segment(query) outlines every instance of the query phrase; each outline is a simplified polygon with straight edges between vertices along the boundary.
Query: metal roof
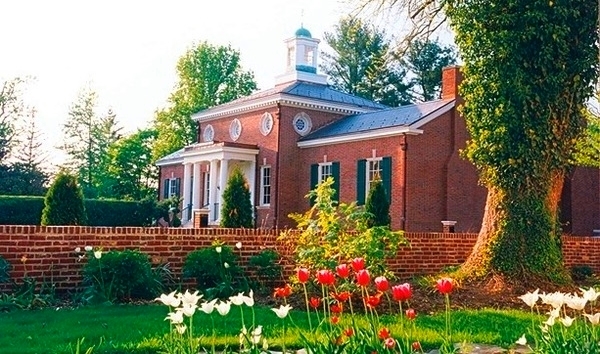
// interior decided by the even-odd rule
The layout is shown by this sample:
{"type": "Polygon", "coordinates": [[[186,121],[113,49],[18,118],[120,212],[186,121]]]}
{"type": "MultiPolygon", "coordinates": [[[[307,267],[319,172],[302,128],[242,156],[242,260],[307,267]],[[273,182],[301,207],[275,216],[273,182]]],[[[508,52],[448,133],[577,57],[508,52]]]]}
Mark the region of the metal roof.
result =
{"type": "Polygon", "coordinates": [[[155,163],[157,166],[174,164],[176,163],[180,163],[184,160],[182,155],[186,148],[182,148],[157,160],[155,163]]]}
{"type": "Polygon", "coordinates": [[[439,100],[416,104],[409,105],[377,111],[357,114],[344,117],[329,124],[298,140],[301,141],[306,141],[344,135],[370,131],[379,129],[403,126],[411,126],[436,114],[436,112],[445,112],[448,105],[453,105],[455,100],[439,100]]]}

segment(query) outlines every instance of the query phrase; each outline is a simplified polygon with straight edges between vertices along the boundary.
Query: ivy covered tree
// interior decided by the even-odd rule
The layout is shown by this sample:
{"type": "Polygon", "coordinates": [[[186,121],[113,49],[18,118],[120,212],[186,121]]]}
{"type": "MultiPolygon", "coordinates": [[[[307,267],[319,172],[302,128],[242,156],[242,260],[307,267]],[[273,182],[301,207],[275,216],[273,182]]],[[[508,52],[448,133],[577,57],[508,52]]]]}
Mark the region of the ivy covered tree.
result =
{"type": "Polygon", "coordinates": [[[228,180],[227,185],[223,193],[223,205],[221,211],[221,219],[220,226],[227,228],[251,228],[253,225],[253,210],[252,208],[250,191],[246,180],[242,172],[239,168],[235,168],[228,180]]]}
{"type": "Polygon", "coordinates": [[[464,62],[464,80],[460,89],[465,101],[462,111],[470,136],[464,155],[475,164],[488,193],[483,221],[476,245],[461,270],[468,277],[481,277],[493,273],[521,279],[535,277],[557,281],[569,279],[562,260],[558,207],[564,178],[569,168],[576,141],[583,133],[585,104],[592,93],[598,76],[597,17],[598,2],[593,0],[551,1],[527,0],[500,0],[491,2],[449,0],[444,3],[464,62]]]}
{"type": "Polygon", "coordinates": [[[84,204],[83,192],[79,185],[76,177],[63,170],[57,176],[47,192],[44,202],[44,208],[42,212],[41,225],[86,225],[86,214],[84,204]]]}
{"type": "Polygon", "coordinates": [[[391,222],[390,212],[389,211],[390,205],[389,198],[381,180],[377,178],[369,190],[369,194],[365,205],[365,209],[368,214],[368,223],[369,227],[378,226],[390,226],[391,222]]]}
{"type": "Polygon", "coordinates": [[[201,42],[186,52],[179,60],[177,64],[177,70],[179,78],[176,88],[169,98],[170,107],[156,111],[152,128],[159,133],[153,147],[153,156],[155,160],[197,141],[197,126],[191,117],[192,114],[204,109],[219,105],[250,94],[257,88],[253,73],[242,69],[240,53],[229,46],[215,46],[205,42],[201,42]]]}

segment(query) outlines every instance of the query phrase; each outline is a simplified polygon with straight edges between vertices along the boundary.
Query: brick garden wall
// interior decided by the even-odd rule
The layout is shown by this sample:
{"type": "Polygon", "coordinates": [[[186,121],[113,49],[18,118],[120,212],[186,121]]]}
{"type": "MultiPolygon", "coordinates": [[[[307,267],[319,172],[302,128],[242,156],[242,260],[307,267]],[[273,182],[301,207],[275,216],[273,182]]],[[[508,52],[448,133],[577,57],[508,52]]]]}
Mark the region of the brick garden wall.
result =
{"type": "MultiPolygon", "coordinates": [[[[153,263],[169,262],[176,276],[180,277],[182,264],[186,255],[197,248],[209,246],[214,239],[218,239],[232,246],[240,240],[244,245],[240,251],[243,266],[249,258],[264,248],[276,248],[280,254],[285,254],[285,249],[276,241],[277,230],[231,229],[178,229],[126,227],[120,228],[64,226],[0,226],[0,254],[14,266],[11,275],[16,280],[25,275],[37,278],[39,282],[53,282],[59,290],[72,290],[81,282],[81,271],[85,260],[80,262],[77,255],[74,251],[76,247],[94,246],[109,250],[137,249],[150,255],[153,263]],[[23,255],[27,258],[25,262],[21,262],[23,255]]],[[[477,238],[477,234],[406,233],[411,246],[402,248],[395,259],[390,261],[391,269],[403,279],[416,274],[432,274],[447,266],[460,264],[466,259],[477,238]]],[[[566,266],[583,264],[591,266],[596,272],[600,272],[600,238],[564,236],[563,242],[566,266]]],[[[292,269],[294,265],[287,262],[288,269],[292,269]]]]}

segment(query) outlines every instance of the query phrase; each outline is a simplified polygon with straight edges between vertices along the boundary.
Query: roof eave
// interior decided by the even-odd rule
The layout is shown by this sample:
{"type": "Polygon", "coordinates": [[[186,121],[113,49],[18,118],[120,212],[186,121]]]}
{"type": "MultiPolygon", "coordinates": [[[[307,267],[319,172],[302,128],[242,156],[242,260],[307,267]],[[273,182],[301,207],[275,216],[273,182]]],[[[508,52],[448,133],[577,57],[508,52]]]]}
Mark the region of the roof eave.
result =
{"type": "Polygon", "coordinates": [[[404,135],[418,135],[423,133],[422,130],[413,128],[409,126],[403,125],[404,126],[399,126],[362,132],[358,133],[340,135],[304,141],[300,141],[296,144],[300,148],[308,148],[324,146],[342,143],[346,143],[390,137],[404,135]]]}

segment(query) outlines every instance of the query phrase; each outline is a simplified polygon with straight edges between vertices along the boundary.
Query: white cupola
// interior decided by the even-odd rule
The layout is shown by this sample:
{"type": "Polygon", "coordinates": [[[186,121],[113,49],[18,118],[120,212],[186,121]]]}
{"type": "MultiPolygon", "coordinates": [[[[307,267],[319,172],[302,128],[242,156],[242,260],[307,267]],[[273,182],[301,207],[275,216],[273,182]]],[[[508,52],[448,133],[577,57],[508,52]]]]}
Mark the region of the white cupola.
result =
{"type": "Polygon", "coordinates": [[[286,59],[286,70],[284,74],[276,77],[275,82],[276,85],[282,84],[294,81],[304,81],[327,85],[327,76],[317,74],[318,46],[320,41],[316,38],[312,38],[311,33],[303,27],[302,27],[295,32],[294,37],[285,40],[287,52],[286,59]]]}

